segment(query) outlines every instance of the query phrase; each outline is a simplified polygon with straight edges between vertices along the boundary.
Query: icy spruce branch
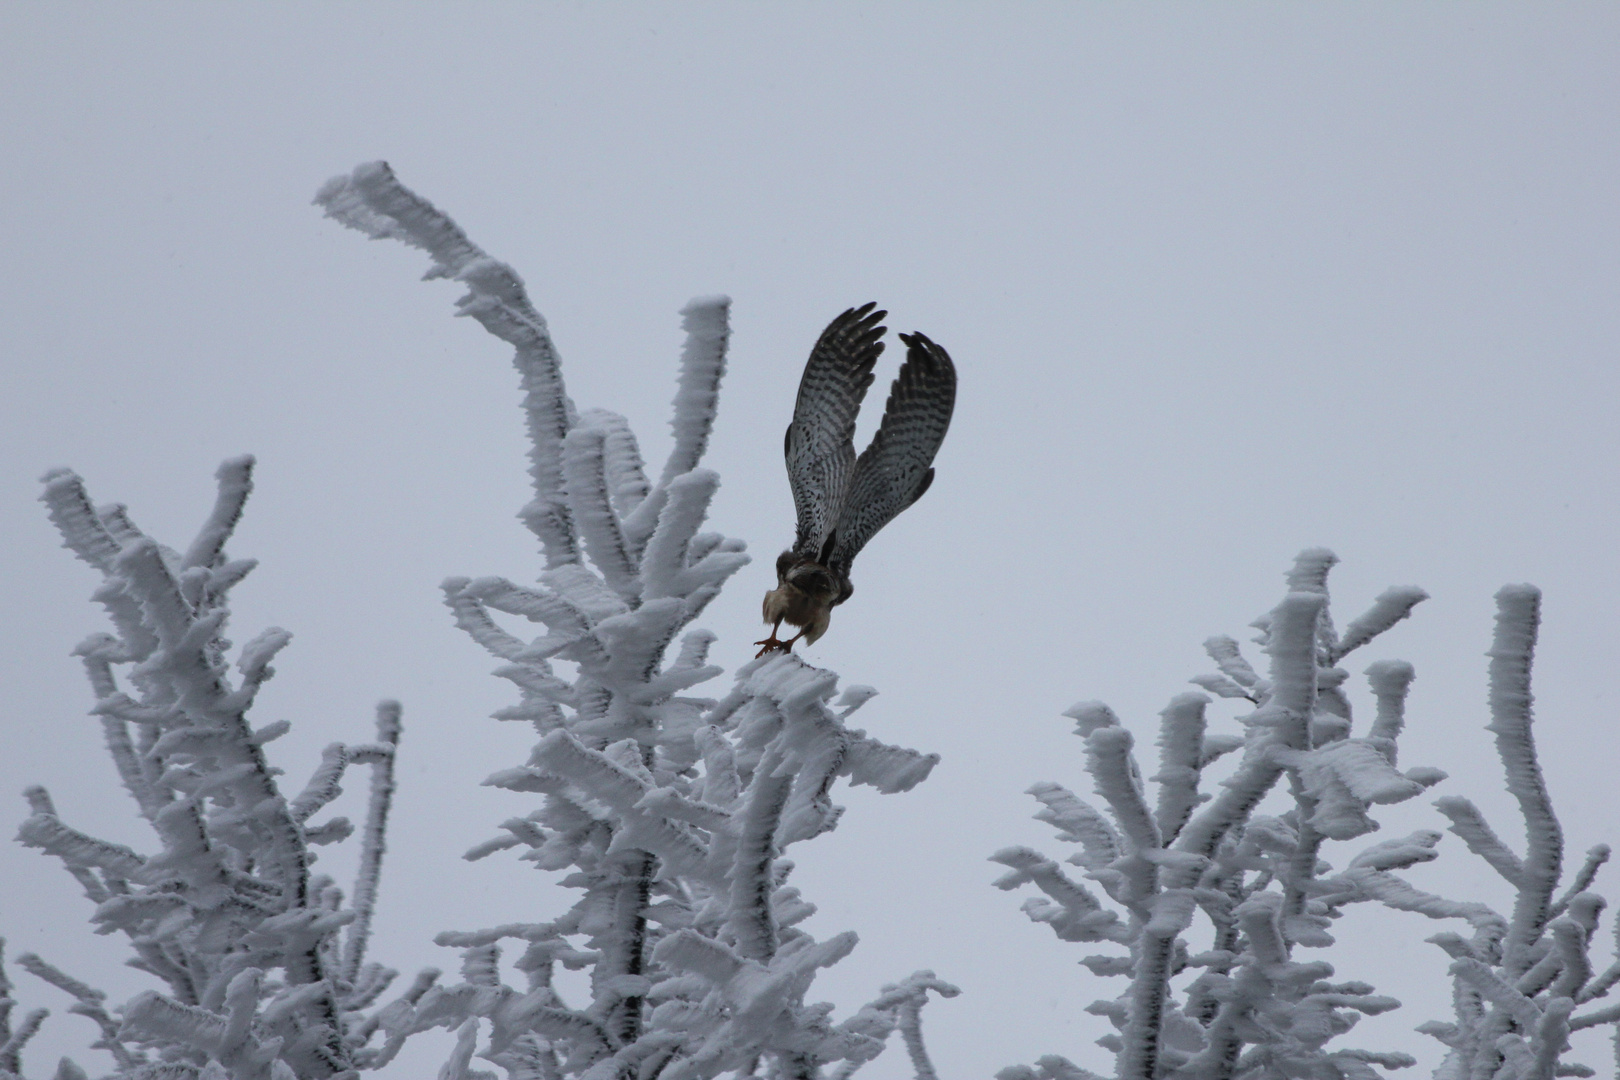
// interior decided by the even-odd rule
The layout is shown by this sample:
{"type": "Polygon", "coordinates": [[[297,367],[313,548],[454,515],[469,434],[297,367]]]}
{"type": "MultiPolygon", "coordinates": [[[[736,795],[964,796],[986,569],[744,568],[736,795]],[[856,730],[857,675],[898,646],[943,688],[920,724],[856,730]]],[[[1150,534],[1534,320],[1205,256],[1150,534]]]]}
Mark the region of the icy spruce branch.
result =
{"type": "MultiPolygon", "coordinates": [[[[1489,657],[1491,723],[1508,790],[1518,803],[1525,832],[1525,851],[1515,853],[1467,798],[1449,797],[1436,803],[1469,849],[1493,867],[1515,890],[1515,903],[1509,917],[1490,911],[1490,922],[1477,921],[1471,939],[1445,933],[1429,939],[1451,954],[1456,1016],[1452,1022],[1433,1022],[1420,1027],[1450,1049],[1442,1070],[1449,1077],[1489,1080],[1592,1074],[1588,1067],[1564,1060],[1569,1032],[1620,1021],[1620,1006],[1602,1005],[1574,1014],[1579,1007],[1607,997],[1620,978],[1620,959],[1598,970],[1592,958],[1605,899],[1589,890],[1610,853],[1607,845],[1597,845],[1558,896],[1563,873],[1563,838],[1537,758],[1533,730],[1531,675],[1540,615],[1540,592],[1530,585],[1509,585],[1498,591],[1496,629],[1489,657]]],[[[1616,1028],[1616,1047],[1620,1054],[1620,1027],[1616,1028]]]]}
{"type": "Polygon", "coordinates": [[[830,799],[837,779],[900,793],[925,779],[937,758],[870,739],[846,720],[874,692],[857,686],[838,694],[836,676],[783,655],[745,664],[720,700],[688,694],[721,672],[706,660],[714,635],[690,626],[747,558],[741,542],[703,529],[719,477],[702,467],[726,364],[729,301],[696,299],[681,313],[686,336],[673,404],[673,449],[652,480],[627,420],[605,410],[576,410],[567,395],[556,350],[516,271],[486,255],[446,216],[400,184],[379,162],[328,182],[316,198],[330,216],[373,237],[396,238],[430,253],[430,278],[451,278],[468,289],[458,306],[515,349],[531,443],[532,500],[521,516],[541,541],[546,563],[536,583],[452,577],[443,587],[455,623],[500,662],[494,673],[515,685],[519,699],[496,718],[530,723],[539,737],[527,761],[496,771],[486,783],[525,796],[527,805],[466,854],[472,860],[510,849],[579,893],[577,903],[547,920],[441,934],[438,943],[462,950],[462,981],[422,987],[408,1006],[383,1011],[383,1062],[414,1032],[440,1026],[457,1032],[455,1049],[440,1075],[448,1080],[478,1076],[474,1058],[494,1063],[514,1079],[685,1080],[728,1073],[794,1079],[852,1075],[899,1032],[919,1078],[935,1076],[921,1037],[920,1009],[929,991],[949,997],[956,991],[924,971],[841,1023],[807,997],[816,973],[855,948],[853,932],[818,941],[799,925],[815,910],[789,882],[788,847],[834,829],[841,811],[830,799]],[[590,973],[588,995],[567,999],[553,978],[558,967],[590,973]],[[516,957],[503,961],[501,943],[514,943],[516,957]]]}
{"type": "Polygon", "coordinates": [[[4,957],[5,939],[0,937],[0,1077],[18,1076],[22,1073],[21,1056],[23,1048],[36,1035],[49,1013],[45,1008],[35,1009],[14,1021],[13,1014],[18,1004],[12,993],[15,988],[7,978],[4,957]]]}
{"type": "MultiPolygon", "coordinates": [[[[1436,804],[1471,851],[1488,861],[1517,891],[1511,918],[1479,903],[1454,901],[1418,890],[1395,872],[1436,858],[1441,832],[1424,831],[1366,846],[1336,872],[1323,857],[1332,842],[1352,840],[1377,829],[1374,806],[1407,800],[1445,777],[1438,769],[1395,769],[1413,668],[1401,660],[1376,660],[1366,671],[1376,710],[1365,734],[1357,736],[1340,659],[1402,621],[1425,594],[1412,587],[1389,589],[1339,635],[1332,629],[1327,581],[1335,556],[1315,548],[1301,554],[1288,578],[1289,594],[1256,624],[1270,662],[1268,676],[1259,675],[1228,636],[1205,642],[1219,672],[1193,680],[1209,692],[1254,703],[1241,739],[1207,733],[1204,694],[1180,694],[1161,715],[1156,809],[1151,813],[1129,734],[1105,704],[1086,703],[1069,710],[1087,744],[1087,765],[1106,815],[1053,782],[1034,786],[1042,819],[1080,849],[1068,859],[1102,888],[1111,907],[1056,863],[1028,848],[1007,848],[993,857],[1009,869],[996,883],[1006,890],[1033,883],[1046,897],[1025,901],[1024,912],[1068,941],[1113,943],[1126,951],[1088,956],[1082,962],[1095,976],[1126,978],[1125,991],[1089,1007],[1118,1028],[1099,1043],[1112,1053],[1118,1080],[1200,1080],[1293,1076],[1364,1080],[1413,1063],[1406,1055],[1339,1048],[1335,1042],[1358,1018],[1398,1007],[1363,982],[1331,982],[1333,967],[1300,951],[1333,945],[1332,926],[1350,904],[1365,901],[1463,924],[1468,934],[1448,930],[1429,938],[1450,956],[1457,1017],[1420,1027],[1449,1047],[1440,1080],[1546,1080],[1593,1072],[1565,1058],[1569,1032],[1620,1021],[1620,1006],[1597,1004],[1620,980],[1620,959],[1598,971],[1591,955],[1605,901],[1589,890],[1610,851],[1596,846],[1557,899],[1563,842],[1536,759],[1531,730],[1530,672],[1540,596],[1526,585],[1502,589],[1491,665],[1492,731],[1527,828],[1526,854],[1516,854],[1467,799],[1450,795],[1436,804]],[[1209,765],[1237,745],[1244,754],[1213,795],[1201,791],[1209,765]],[[1274,817],[1259,812],[1268,797],[1288,808],[1274,817]]],[[[1001,1080],[1080,1080],[1094,1075],[1056,1055],[999,1073],[1001,1080]]]]}
{"type": "Polygon", "coordinates": [[[1536,757],[1532,731],[1530,671],[1539,622],[1540,592],[1531,586],[1507,586],[1497,593],[1498,612],[1495,638],[1490,653],[1490,682],[1491,730],[1506,770],[1508,789],[1518,802],[1525,822],[1527,849],[1519,874],[1519,891],[1504,951],[1504,966],[1515,975],[1530,967],[1530,950],[1544,930],[1562,865],[1563,840],[1536,757]]]}
{"type": "Polygon", "coordinates": [[[520,516],[541,541],[549,569],[580,562],[579,540],[562,484],[563,442],[575,419],[574,408],[563,389],[558,357],[545,322],[529,301],[521,279],[508,265],[493,260],[472,242],[452,220],[399,183],[386,163],[377,162],[358,167],[349,175],[332,178],[315,197],[330,217],[375,239],[392,238],[427,251],[433,262],[425,278],[449,278],[467,285],[469,292],[457,303],[461,314],[477,319],[489,332],[515,346],[514,360],[522,379],[531,446],[531,471],[536,495],[520,516]]]}
{"type": "MultiPolygon", "coordinates": [[[[229,1076],[234,1079],[350,1077],[375,1063],[379,1051],[366,1045],[377,1024],[372,1007],[396,973],[362,960],[377,893],[400,712],[397,703],[380,705],[376,743],[330,746],[302,793],[287,798],[263,747],[287,728],[284,721],[254,730],[247,717],[290,633],[270,627],[236,651],[225,637],[231,591],[255,565],[225,552],[252,489],[252,458],[242,456],[219,467],[217,502],[184,554],[145,535],[121,506],[95,507],[78,475],[61,469],[45,475],[43,500],[66,546],[103,577],[94,595],[110,615],[115,633],[94,634],[79,646],[114,767],[154,834],[145,852],[99,839],[66,821],[43,787],[25,792],[31,813],[17,839],[60,860],[92,900],[98,933],[123,933],[134,955],[128,962],[162,986],[114,1008],[104,994],[32,954],[18,957],[17,964],[75,1000],[69,1010],[93,1021],[118,1078],[229,1076]],[[355,764],[370,765],[373,782],[357,882],[349,904],[330,878],[312,873],[316,845],[340,841],[352,830],[345,819],[311,820],[340,794],[345,772],[355,764]]],[[[21,1075],[18,1054],[36,1020],[0,1036],[0,1072],[21,1075]]],[[[68,1061],[57,1076],[85,1075],[68,1061]]]]}
{"type": "Polygon", "coordinates": [[[350,755],[351,761],[371,764],[370,796],[363,835],[359,869],[352,900],[357,915],[344,943],[342,977],[352,984],[359,982],[379,887],[387,821],[394,790],[395,756],[402,728],[402,709],[398,702],[386,701],[379,704],[376,717],[377,742],[374,746],[354,748],[350,755]]]}

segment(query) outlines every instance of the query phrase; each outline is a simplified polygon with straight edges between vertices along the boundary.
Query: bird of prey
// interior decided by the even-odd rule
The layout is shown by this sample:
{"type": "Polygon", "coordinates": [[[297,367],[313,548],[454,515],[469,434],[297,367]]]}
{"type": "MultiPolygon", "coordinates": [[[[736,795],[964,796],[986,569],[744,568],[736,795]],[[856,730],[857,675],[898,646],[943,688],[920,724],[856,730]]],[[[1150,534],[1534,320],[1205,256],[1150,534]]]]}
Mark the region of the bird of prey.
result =
{"type": "Polygon", "coordinates": [[[813,348],[802,377],[792,420],[785,434],[785,459],[797,515],[795,543],[777,559],[777,586],[765,595],[762,614],[772,630],[757,656],[776,650],[787,652],[802,637],[810,645],[827,631],[831,609],[851,597],[850,568],[855,557],[880,529],[924,494],[935,476],[931,464],[945,436],[955,404],[956,374],[948,353],[921,333],[899,335],[909,351],[890,392],[879,431],[858,458],[852,445],[857,415],[883,347],[885,313],[869,303],[843,312],[829,324],[813,348]],[[783,642],[777,635],[783,622],[802,628],[799,634],[783,642]]]}

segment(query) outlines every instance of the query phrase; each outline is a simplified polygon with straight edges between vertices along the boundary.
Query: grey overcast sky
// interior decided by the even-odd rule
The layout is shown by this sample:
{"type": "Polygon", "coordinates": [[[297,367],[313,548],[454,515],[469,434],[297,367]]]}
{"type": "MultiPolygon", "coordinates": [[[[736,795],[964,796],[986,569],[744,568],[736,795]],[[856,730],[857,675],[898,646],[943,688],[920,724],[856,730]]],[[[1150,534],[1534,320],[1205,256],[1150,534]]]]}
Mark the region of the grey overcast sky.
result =
{"type": "MultiPolygon", "coordinates": [[[[275,623],[295,632],[255,718],[294,722],[275,755],[298,785],[328,741],[363,741],[378,697],[405,703],[402,781],[373,955],[401,969],[457,962],[432,934],[547,916],[565,901],[544,876],[500,855],[469,867],[458,855],[528,803],[478,782],[526,756],[527,729],[486,719],[512,696],[438,603],[448,574],[534,577],[541,563],[514,513],[527,496],[516,379],[503,346],[452,313],[453,285],[421,282],[422,254],[340,229],[308,204],[324,179],[378,157],[522,274],[553,328],[574,400],[623,412],[661,460],[685,300],[721,291],[735,298],[731,363],[708,464],[724,477],[712,522],[756,555],[705,617],[728,670],[748,656],[771,563],[793,529],[780,445],[804,355],[827,319],[870,298],[949,348],[961,373],[960,405],[929,496],[876,538],[856,567],[857,592],[807,658],[882,692],[858,717],[873,735],[944,756],[931,781],[904,797],[840,791],[841,829],[796,851],[817,935],[857,929],[860,948],[816,984],[845,1016],[886,982],[927,966],[965,990],[925,1016],[943,1074],[968,1078],[1052,1052],[1104,1069],[1089,1001],[1118,993],[998,890],[989,853],[1018,842],[1063,856],[1023,790],[1043,779],[1091,792],[1064,707],[1087,697],[1112,703],[1150,755],[1158,710],[1209,665],[1199,644],[1268,610],[1297,549],[1332,546],[1341,623],[1389,584],[1422,584],[1434,598],[1357,660],[1402,656],[1418,666],[1402,763],[1438,765],[1521,844],[1485,724],[1485,660],[1497,587],[1527,580],[1546,590],[1537,690],[1544,761],[1573,854],[1620,835],[1613,668],[1620,643],[1615,342],[1620,341],[1620,7],[1612,4],[511,4],[51,4],[0,2],[0,538],[6,570],[0,822],[23,818],[22,786],[45,782],[72,824],[146,846],[101,745],[72,646],[102,625],[91,572],[60,549],[35,498],[44,469],[68,464],[167,543],[187,541],[210,503],[216,463],[252,451],[259,485],[231,553],[263,561],[237,595],[236,639],[275,623]]],[[[1410,1029],[1449,1012],[1444,959],[1423,919],[1362,912],[1344,921],[1337,975],[1374,982],[1409,1007],[1365,1023],[1348,1044],[1412,1051],[1429,1072],[1440,1048],[1410,1029]]],[[[0,932],[123,998],[145,985],[87,925],[88,905],[54,862],[0,842],[0,932]]],[[[58,993],[21,976],[23,997],[56,1013],[30,1058],[39,1072],[92,1037],[58,993]]],[[[1505,892],[1448,836],[1440,862],[1413,875],[1455,896],[1502,902],[1505,892]]],[[[386,1076],[432,1076],[450,1040],[430,1035],[386,1076]]],[[[1387,814],[1384,837],[1443,823],[1423,798],[1387,814]]],[[[898,1048],[862,1075],[907,1076],[898,1048]]]]}

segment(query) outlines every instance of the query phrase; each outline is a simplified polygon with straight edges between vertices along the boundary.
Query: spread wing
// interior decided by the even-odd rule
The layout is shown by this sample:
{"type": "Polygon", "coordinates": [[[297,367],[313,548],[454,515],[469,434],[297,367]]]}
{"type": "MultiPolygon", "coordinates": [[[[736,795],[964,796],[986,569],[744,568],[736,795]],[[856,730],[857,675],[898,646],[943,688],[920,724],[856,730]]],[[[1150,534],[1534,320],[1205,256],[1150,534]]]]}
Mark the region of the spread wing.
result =
{"type": "Polygon", "coordinates": [[[824,547],[844,505],[856,463],[853,439],[856,419],[863,397],[873,381],[872,369],[884,346],[881,339],[887,328],[879,324],[886,314],[871,303],[845,311],[828,325],[813,348],[802,376],[793,417],[785,436],[785,458],[797,516],[794,552],[822,562],[824,547]]]}
{"type": "Polygon", "coordinates": [[[828,566],[846,579],[855,556],[882,527],[920,498],[932,482],[934,472],[931,465],[947,431],[954,407],[957,374],[947,352],[920,333],[899,336],[908,345],[908,354],[893,385],[878,433],[856,462],[847,497],[837,522],[828,566]]]}

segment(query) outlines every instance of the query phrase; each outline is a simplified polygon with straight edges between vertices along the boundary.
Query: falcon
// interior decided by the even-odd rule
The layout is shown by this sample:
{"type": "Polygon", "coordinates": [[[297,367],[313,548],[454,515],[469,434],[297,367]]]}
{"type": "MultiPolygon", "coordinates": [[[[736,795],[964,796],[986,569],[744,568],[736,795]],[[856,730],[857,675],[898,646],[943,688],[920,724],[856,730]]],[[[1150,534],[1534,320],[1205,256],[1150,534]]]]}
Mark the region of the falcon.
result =
{"type": "Polygon", "coordinates": [[[811,645],[827,631],[831,610],[853,594],[849,571],[857,554],[876,533],[927,491],[934,477],[933,460],[945,436],[954,409],[956,374],[947,352],[921,333],[900,334],[908,353],[893,384],[877,435],[857,458],[853,443],[857,413],[873,378],[873,367],[883,350],[884,312],[869,303],[846,311],[832,321],[815,344],[802,375],[793,417],[785,436],[785,460],[797,516],[795,543],[777,559],[777,586],[764,596],[763,617],[773,629],[757,655],[789,650],[800,639],[811,645]],[[784,642],[777,637],[783,622],[802,629],[784,642]]]}

